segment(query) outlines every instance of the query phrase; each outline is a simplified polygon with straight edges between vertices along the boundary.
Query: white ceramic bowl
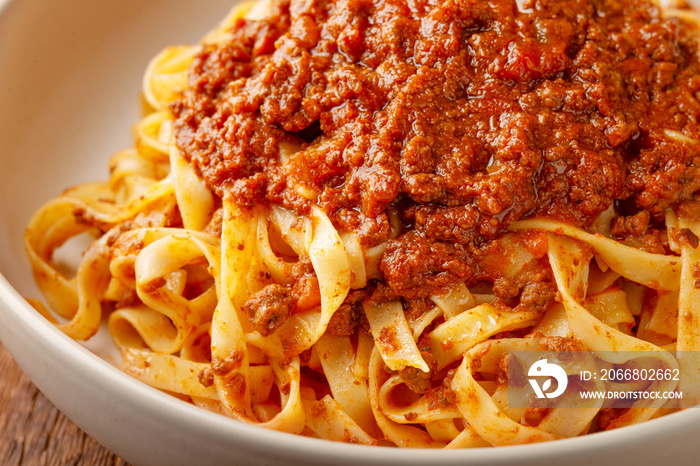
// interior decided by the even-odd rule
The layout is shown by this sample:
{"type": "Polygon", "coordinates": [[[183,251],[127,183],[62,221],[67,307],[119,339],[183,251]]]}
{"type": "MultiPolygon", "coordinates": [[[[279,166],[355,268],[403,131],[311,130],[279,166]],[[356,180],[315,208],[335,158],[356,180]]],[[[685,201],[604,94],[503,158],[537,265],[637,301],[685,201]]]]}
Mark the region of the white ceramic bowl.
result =
{"type": "Polygon", "coordinates": [[[32,309],[21,296],[38,296],[21,243],[24,227],[35,208],[67,187],[83,181],[107,178],[107,162],[112,153],[131,145],[130,126],[138,119],[140,80],[149,58],[166,45],[194,41],[217,22],[231,6],[230,0],[208,0],[205,4],[189,0],[21,0],[0,2],[0,273],[0,338],[26,373],[49,399],[78,425],[118,455],[135,464],[315,464],[452,465],[479,464],[591,464],[613,461],[617,464],[691,463],[697,450],[696,439],[700,433],[700,410],[690,410],[637,426],[611,432],[545,444],[465,451],[402,451],[398,449],[339,444],[259,429],[201,410],[133,380],[100,357],[110,349],[106,339],[85,347],[64,336],[32,309]]]}

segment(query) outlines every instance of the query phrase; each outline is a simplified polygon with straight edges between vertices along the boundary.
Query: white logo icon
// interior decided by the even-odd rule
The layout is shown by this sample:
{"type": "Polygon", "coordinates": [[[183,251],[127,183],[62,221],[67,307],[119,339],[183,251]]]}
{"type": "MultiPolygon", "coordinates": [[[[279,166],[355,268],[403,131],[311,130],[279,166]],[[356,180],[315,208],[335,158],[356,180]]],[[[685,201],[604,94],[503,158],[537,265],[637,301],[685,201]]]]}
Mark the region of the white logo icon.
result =
{"type": "Polygon", "coordinates": [[[534,363],[530,368],[528,372],[528,377],[549,377],[543,384],[541,388],[536,380],[530,379],[528,380],[538,398],[556,398],[563,394],[567,387],[568,382],[568,378],[565,371],[561,367],[556,364],[549,364],[546,359],[542,359],[534,363]],[[557,387],[555,391],[547,393],[552,385],[552,378],[556,379],[557,383],[557,387]]]}

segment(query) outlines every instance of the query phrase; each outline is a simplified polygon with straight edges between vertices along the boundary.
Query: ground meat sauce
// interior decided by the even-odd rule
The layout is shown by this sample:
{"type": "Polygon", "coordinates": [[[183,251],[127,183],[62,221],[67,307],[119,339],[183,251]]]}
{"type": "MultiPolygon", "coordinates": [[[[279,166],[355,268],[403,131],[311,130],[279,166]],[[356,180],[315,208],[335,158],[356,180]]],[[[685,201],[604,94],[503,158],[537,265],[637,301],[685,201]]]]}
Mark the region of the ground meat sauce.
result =
{"type": "MultiPolygon", "coordinates": [[[[695,217],[694,193],[700,186],[700,147],[681,136],[700,140],[700,73],[695,29],[676,18],[663,19],[660,9],[648,0],[472,0],[450,1],[401,0],[281,1],[272,4],[270,17],[262,21],[236,20],[229,43],[204,47],[192,66],[188,90],[173,106],[177,144],[211,188],[220,195],[227,193],[246,207],[265,199],[305,214],[314,202],[325,210],[338,229],[356,231],[368,247],[390,238],[390,217],[399,218],[403,231],[390,242],[381,262],[381,273],[394,294],[416,300],[456,283],[485,281],[479,263],[479,251],[500,235],[509,223],[542,213],[584,227],[614,203],[623,219],[615,222],[616,233],[643,236],[670,206],[695,217]],[[294,147],[302,150],[284,161],[294,147]]],[[[525,284],[499,280],[495,290],[507,300],[526,288],[525,284]]],[[[553,298],[553,286],[527,292],[537,309],[553,298]]],[[[539,284],[551,281],[547,274],[539,274],[539,284]]]]}

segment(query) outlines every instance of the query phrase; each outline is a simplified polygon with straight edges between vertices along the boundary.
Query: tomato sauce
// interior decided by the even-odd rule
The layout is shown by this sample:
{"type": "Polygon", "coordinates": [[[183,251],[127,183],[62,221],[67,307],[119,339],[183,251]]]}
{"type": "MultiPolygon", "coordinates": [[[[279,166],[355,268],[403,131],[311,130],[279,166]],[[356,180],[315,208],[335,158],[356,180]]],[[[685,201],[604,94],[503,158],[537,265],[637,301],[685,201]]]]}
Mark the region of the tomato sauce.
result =
{"type": "MultiPolygon", "coordinates": [[[[698,217],[695,193],[700,187],[700,124],[700,77],[696,28],[676,18],[665,18],[658,6],[647,0],[394,0],[274,1],[270,17],[261,21],[237,20],[227,43],[205,46],[191,69],[188,89],[173,106],[177,145],[216,194],[228,193],[242,206],[272,201],[305,215],[313,203],[321,206],[339,229],[357,232],[366,246],[390,241],[381,263],[382,277],[397,296],[419,300],[456,283],[497,282],[502,276],[479,265],[484,253],[499,254],[499,239],[508,224],[529,216],[547,215],[585,227],[612,205],[617,209],[616,231],[619,236],[649,237],[637,243],[660,241],[653,230],[669,207],[689,217],[698,217]],[[390,217],[399,218],[402,232],[391,240],[390,217]]],[[[551,283],[551,276],[532,266],[524,278],[509,277],[494,288],[509,300],[532,284],[551,283]]],[[[529,292],[538,307],[554,298],[552,285],[529,292]]]]}

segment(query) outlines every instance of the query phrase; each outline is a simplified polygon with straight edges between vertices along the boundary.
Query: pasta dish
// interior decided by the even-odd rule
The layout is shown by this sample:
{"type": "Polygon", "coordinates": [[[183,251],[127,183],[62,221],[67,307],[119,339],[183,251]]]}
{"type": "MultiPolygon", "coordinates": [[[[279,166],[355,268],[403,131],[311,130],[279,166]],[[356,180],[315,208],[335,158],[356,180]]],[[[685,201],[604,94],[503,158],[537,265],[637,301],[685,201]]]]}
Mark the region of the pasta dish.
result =
{"type": "Polygon", "coordinates": [[[421,0],[263,0],[238,5],[199,44],[167,47],[150,62],[143,79],[143,118],[134,126],[134,146],[111,157],[108,180],[72,187],[37,210],[25,232],[25,249],[47,305],[30,299],[33,306],[72,339],[84,340],[107,330],[121,354],[121,369],[141,381],[202,408],[260,427],[337,441],[404,447],[459,448],[522,444],[572,437],[642,422],[697,403],[688,390],[681,406],[662,399],[637,401],[632,408],[607,407],[595,400],[576,409],[509,406],[507,354],[514,351],[608,351],[610,365],[634,363],[634,352],[652,353],[652,367],[679,367],[681,381],[657,381],[670,391],[693,387],[700,375],[674,353],[700,351],[700,63],[697,14],[681,3],[659,5],[649,0],[514,0],[429,2],[421,0]],[[86,234],[92,238],[74,274],[57,265],[53,254],[70,239],[86,234]]]}

